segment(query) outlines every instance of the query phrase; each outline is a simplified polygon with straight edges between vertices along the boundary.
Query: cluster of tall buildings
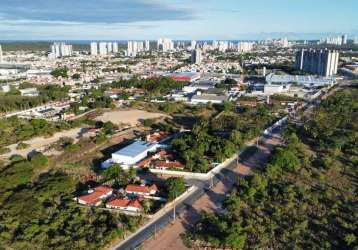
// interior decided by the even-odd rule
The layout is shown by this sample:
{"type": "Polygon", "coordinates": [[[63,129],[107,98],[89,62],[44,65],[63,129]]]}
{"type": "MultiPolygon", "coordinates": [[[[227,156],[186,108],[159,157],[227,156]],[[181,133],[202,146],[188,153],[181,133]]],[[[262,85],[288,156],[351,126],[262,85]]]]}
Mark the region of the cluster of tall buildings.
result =
{"type": "Polygon", "coordinates": [[[241,42],[237,44],[237,51],[239,52],[243,52],[243,53],[252,51],[254,47],[255,43],[251,42],[241,42]]]}
{"type": "Polygon", "coordinates": [[[229,46],[229,43],[226,41],[213,41],[212,44],[212,49],[215,50],[219,50],[221,52],[226,52],[224,51],[228,50],[229,46]]]}
{"type": "Polygon", "coordinates": [[[262,42],[259,43],[266,45],[270,45],[280,47],[287,48],[291,46],[292,44],[288,39],[286,36],[285,38],[273,39],[267,39],[262,42]]]}
{"type": "Polygon", "coordinates": [[[324,39],[320,39],[319,44],[326,44],[333,45],[337,45],[341,46],[342,45],[346,45],[348,42],[348,37],[345,33],[344,35],[335,37],[328,37],[324,39]]]}
{"type": "Polygon", "coordinates": [[[186,47],[186,45],[184,41],[178,41],[176,44],[176,48],[179,49],[185,49],[186,47]]]}
{"type": "Polygon", "coordinates": [[[127,44],[126,56],[135,57],[138,52],[147,51],[151,50],[150,49],[150,41],[148,40],[144,41],[128,41],[127,44]]]}
{"type": "Polygon", "coordinates": [[[100,55],[101,56],[106,56],[106,55],[118,53],[118,43],[116,42],[98,42],[100,43],[95,42],[91,42],[90,47],[90,54],[94,56],[100,55]]]}
{"type": "Polygon", "coordinates": [[[4,62],[3,61],[3,54],[1,44],[0,45],[0,63],[4,62]]]}
{"type": "Polygon", "coordinates": [[[333,75],[337,74],[339,57],[339,52],[325,49],[326,50],[306,50],[302,49],[296,53],[295,66],[297,70],[301,70],[322,76],[327,77],[333,76],[333,75]]]}
{"type": "Polygon", "coordinates": [[[59,58],[61,57],[72,56],[73,52],[73,48],[72,45],[67,45],[66,43],[62,42],[58,43],[53,43],[50,47],[50,52],[48,56],[51,58],[59,58]]]}
{"type": "Polygon", "coordinates": [[[249,52],[253,50],[255,43],[253,42],[238,42],[238,43],[223,41],[213,41],[211,48],[211,49],[215,50],[219,50],[220,52],[224,52],[228,50],[242,52],[242,53],[247,52],[249,52]]]}
{"type": "Polygon", "coordinates": [[[171,39],[165,38],[159,38],[157,41],[157,49],[161,51],[165,52],[169,51],[174,50],[174,43],[171,39]]]}

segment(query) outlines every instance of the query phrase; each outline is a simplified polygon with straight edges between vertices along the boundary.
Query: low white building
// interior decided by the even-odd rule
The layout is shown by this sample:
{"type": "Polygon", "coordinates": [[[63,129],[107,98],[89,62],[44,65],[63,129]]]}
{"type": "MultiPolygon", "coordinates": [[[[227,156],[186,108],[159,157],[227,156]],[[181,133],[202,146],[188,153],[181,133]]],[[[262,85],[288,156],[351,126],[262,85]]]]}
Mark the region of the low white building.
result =
{"type": "Polygon", "coordinates": [[[274,84],[265,84],[264,87],[264,94],[266,95],[270,95],[277,94],[288,91],[290,87],[290,85],[274,84]]]}
{"type": "Polygon", "coordinates": [[[197,91],[196,94],[191,97],[191,101],[190,102],[195,105],[200,104],[209,104],[207,103],[220,104],[224,102],[224,101],[228,101],[229,99],[227,95],[222,93],[214,94],[209,94],[200,92],[202,91],[197,91]]]}
{"type": "Polygon", "coordinates": [[[137,140],[131,144],[112,154],[112,158],[111,158],[106,161],[102,163],[102,168],[107,168],[111,166],[112,164],[116,163],[121,165],[125,168],[128,168],[130,166],[136,167],[134,165],[141,160],[147,157],[148,153],[150,152],[154,152],[158,149],[160,145],[157,143],[149,143],[141,140],[137,140]]]}
{"type": "Polygon", "coordinates": [[[35,97],[39,95],[39,90],[38,92],[37,88],[27,88],[25,89],[21,89],[19,90],[21,94],[21,96],[30,97],[35,97]]]}
{"type": "Polygon", "coordinates": [[[11,89],[10,85],[6,84],[7,85],[1,85],[0,88],[2,92],[6,93],[10,91],[11,89]]]}

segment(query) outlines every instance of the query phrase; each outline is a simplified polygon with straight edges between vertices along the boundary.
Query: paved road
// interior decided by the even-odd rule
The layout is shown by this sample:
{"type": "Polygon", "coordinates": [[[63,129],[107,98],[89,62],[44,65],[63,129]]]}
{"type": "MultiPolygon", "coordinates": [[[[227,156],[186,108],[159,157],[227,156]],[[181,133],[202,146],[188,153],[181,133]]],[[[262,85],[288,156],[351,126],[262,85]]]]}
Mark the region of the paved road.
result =
{"type": "MultiPolygon", "coordinates": [[[[181,202],[176,205],[176,214],[177,218],[171,226],[165,226],[173,221],[173,209],[168,210],[165,214],[149,225],[142,231],[133,235],[130,239],[120,243],[112,249],[119,250],[124,250],[135,249],[145,242],[141,248],[151,250],[165,250],[169,249],[176,250],[187,249],[182,242],[179,235],[184,232],[200,218],[200,213],[202,210],[220,212],[222,209],[222,204],[226,197],[230,192],[239,177],[246,176],[252,174],[251,169],[259,167],[264,167],[270,154],[274,148],[282,143],[281,134],[283,127],[278,127],[267,136],[260,138],[260,145],[257,152],[242,162],[238,164],[236,159],[231,162],[224,168],[211,180],[207,181],[191,180],[191,183],[198,187],[197,190],[181,202]]],[[[305,113],[311,110],[309,106],[305,113]]],[[[326,97],[332,93],[329,93],[323,96],[326,97]]],[[[312,108],[318,104],[314,103],[312,108]]]]}
{"type": "MultiPolygon", "coordinates": [[[[195,184],[197,188],[193,193],[180,202],[177,203],[175,208],[176,216],[180,216],[186,210],[194,205],[202,197],[209,191],[211,186],[217,187],[219,182],[226,185],[230,183],[231,187],[236,182],[239,175],[246,175],[251,174],[250,168],[259,165],[256,161],[257,160],[261,161],[261,157],[267,159],[268,152],[266,147],[273,147],[269,142],[276,139],[271,136],[261,138],[262,148],[258,153],[261,155],[254,155],[255,160],[247,159],[245,165],[238,169],[237,160],[236,158],[232,161],[224,168],[213,177],[213,179],[207,181],[191,180],[191,184],[195,184]]],[[[112,249],[120,250],[125,249],[134,249],[140,245],[143,242],[151,237],[157,232],[173,221],[174,213],[174,209],[170,208],[167,212],[152,223],[146,226],[145,229],[137,233],[127,240],[120,243],[112,249]]],[[[221,207],[221,205],[225,196],[221,196],[220,198],[214,199],[215,206],[221,207]]],[[[210,202],[201,202],[201,207],[203,207],[203,203],[210,204],[210,202]]],[[[279,130],[275,130],[275,135],[278,135],[279,130]]],[[[229,189],[225,192],[228,193],[229,189]]]]}
{"type": "MultiPolygon", "coordinates": [[[[223,202],[228,194],[230,193],[238,178],[252,174],[251,169],[256,168],[263,167],[265,164],[273,148],[281,143],[279,135],[279,131],[275,131],[274,137],[267,137],[263,139],[258,151],[254,154],[238,164],[236,162],[232,162],[228,167],[224,169],[216,176],[219,181],[215,184],[213,188],[205,192],[203,191],[201,197],[195,197],[195,199],[186,204],[186,208],[179,219],[175,220],[173,225],[168,226],[157,234],[155,239],[153,238],[144,242],[142,249],[147,250],[165,250],[169,249],[174,250],[188,249],[183,244],[179,235],[188,229],[200,219],[200,214],[202,211],[215,212],[221,212],[223,202]]],[[[129,246],[126,248],[119,248],[122,249],[134,249],[129,246]]]]}

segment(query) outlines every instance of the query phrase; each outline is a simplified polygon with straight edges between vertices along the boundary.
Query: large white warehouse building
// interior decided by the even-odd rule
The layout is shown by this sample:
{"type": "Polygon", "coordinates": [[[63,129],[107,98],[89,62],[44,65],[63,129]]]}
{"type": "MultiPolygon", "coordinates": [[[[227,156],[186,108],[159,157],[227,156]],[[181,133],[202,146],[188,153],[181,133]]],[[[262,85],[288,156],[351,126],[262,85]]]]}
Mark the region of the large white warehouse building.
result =
{"type": "Polygon", "coordinates": [[[131,144],[112,154],[112,158],[111,158],[101,164],[103,168],[108,168],[111,164],[116,163],[121,165],[125,168],[132,166],[133,166],[138,162],[143,159],[147,157],[149,151],[150,152],[155,152],[158,148],[160,145],[157,143],[149,143],[144,141],[138,140],[137,140],[131,144]]]}

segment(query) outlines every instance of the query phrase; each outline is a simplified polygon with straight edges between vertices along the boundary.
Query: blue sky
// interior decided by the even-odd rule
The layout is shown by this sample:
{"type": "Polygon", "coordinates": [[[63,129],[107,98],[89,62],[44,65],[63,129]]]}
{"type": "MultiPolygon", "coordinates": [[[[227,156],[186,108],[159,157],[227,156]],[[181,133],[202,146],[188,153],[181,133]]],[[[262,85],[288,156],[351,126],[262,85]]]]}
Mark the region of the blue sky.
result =
{"type": "Polygon", "coordinates": [[[111,39],[115,40],[138,39],[156,39],[161,36],[176,39],[262,39],[286,36],[292,39],[312,39],[330,35],[346,33],[352,37],[358,35],[358,0],[353,0],[0,0],[0,40],[57,40],[61,39],[66,40],[96,40],[111,39]]]}

